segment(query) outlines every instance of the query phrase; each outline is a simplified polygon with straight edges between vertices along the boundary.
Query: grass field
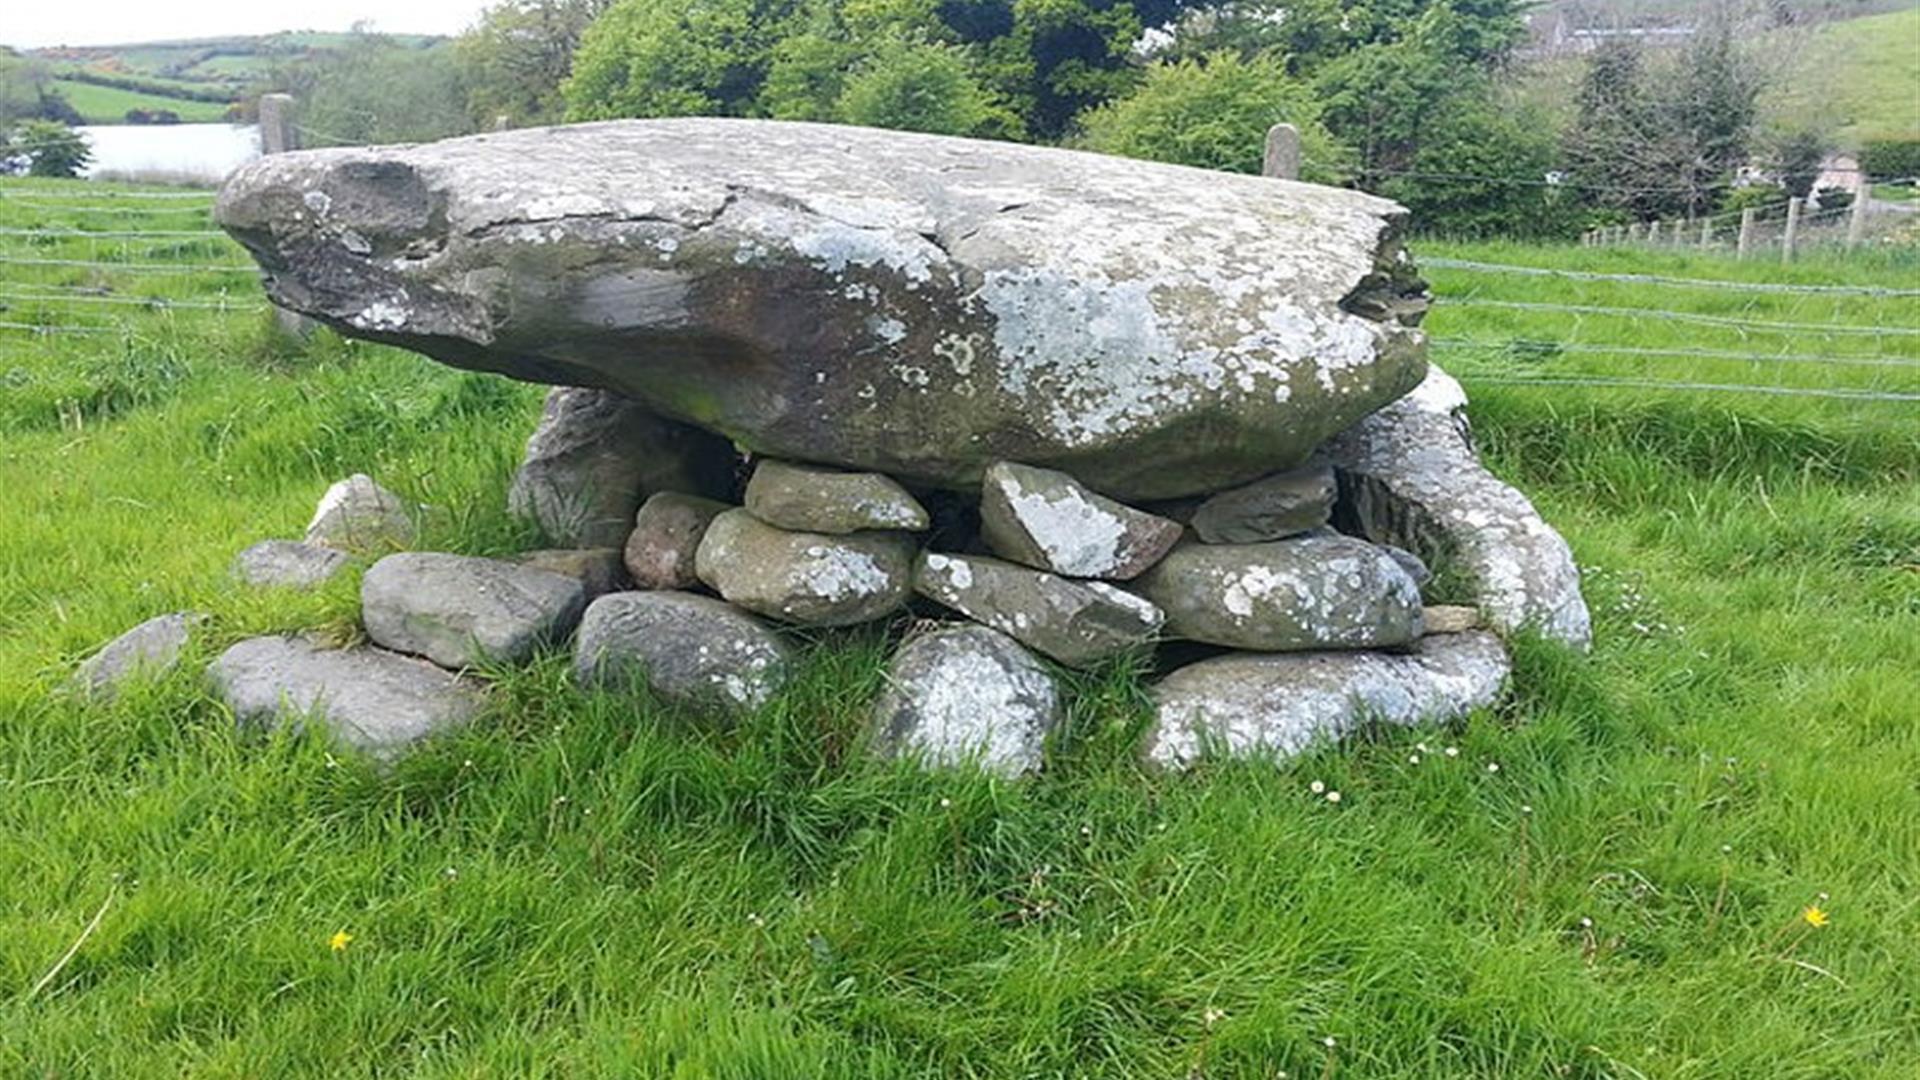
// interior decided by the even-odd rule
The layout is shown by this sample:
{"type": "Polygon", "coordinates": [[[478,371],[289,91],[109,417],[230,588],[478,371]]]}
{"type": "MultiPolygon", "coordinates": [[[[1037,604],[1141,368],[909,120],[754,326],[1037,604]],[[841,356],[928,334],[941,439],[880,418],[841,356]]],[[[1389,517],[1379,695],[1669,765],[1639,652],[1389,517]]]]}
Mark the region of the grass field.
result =
{"type": "MultiPolygon", "coordinates": [[[[1521,641],[1515,700],[1453,729],[1391,732],[1284,763],[1215,764],[1185,777],[1143,772],[1131,754],[1144,720],[1142,672],[1125,664],[1075,680],[1075,713],[1045,775],[1022,785],[875,765],[857,751],[886,640],[875,632],[831,636],[792,691],[734,731],[571,686],[562,655],[501,679],[487,720],[382,775],[314,740],[239,734],[188,668],[103,710],[83,709],[53,693],[75,661],[139,619],[189,606],[214,616],[205,658],[237,636],[299,626],[352,634],[354,583],[309,596],[243,594],[223,578],[233,553],[259,538],[298,535],[326,483],[361,470],[434,507],[422,546],[497,554],[534,542],[505,516],[503,488],[539,406],[539,391],[324,335],[302,348],[275,340],[244,272],[135,272],[126,266],[240,266],[238,249],[213,237],[5,237],[0,252],[0,322],[106,329],[59,335],[0,329],[0,1071],[5,1076],[1355,1077],[1912,1078],[1920,1039],[1920,403],[1891,396],[1920,390],[1920,298],[1580,280],[1436,266],[1435,356],[1467,381],[1480,445],[1566,532],[1586,573],[1598,634],[1590,659],[1521,641]],[[1643,379],[1882,393],[1884,401],[1512,381],[1643,379]]],[[[1915,251],[1878,251],[1793,265],[1644,250],[1422,245],[1425,257],[1690,279],[1908,289],[1920,284],[1915,251]]],[[[0,181],[0,226],[189,233],[206,227],[204,204],[0,181]]]]}
{"type": "Polygon", "coordinates": [[[1863,139],[1879,136],[1920,136],[1920,4],[1903,10],[1821,25],[1795,53],[1792,78],[1778,84],[1768,97],[1769,111],[1829,126],[1840,145],[1855,150],[1863,139]]]}
{"type": "Polygon", "coordinates": [[[179,115],[183,122],[215,122],[223,119],[230,107],[226,104],[166,96],[156,93],[135,91],[66,79],[56,79],[53,83],[89,124],[116,124],[125,122],[126,113],[131,109],[170,110],[179,115]]]}

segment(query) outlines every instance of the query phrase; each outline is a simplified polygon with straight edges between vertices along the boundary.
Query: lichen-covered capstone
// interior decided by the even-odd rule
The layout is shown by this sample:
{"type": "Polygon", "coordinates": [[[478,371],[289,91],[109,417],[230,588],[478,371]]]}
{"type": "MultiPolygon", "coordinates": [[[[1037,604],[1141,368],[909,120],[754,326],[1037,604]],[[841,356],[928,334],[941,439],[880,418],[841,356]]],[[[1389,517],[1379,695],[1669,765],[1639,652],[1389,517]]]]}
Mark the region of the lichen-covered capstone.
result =
{"type": "Polygon", "coordinates": [[[1091,491],[1065,473],[1001,461],[985,472],[980,507],[983,538],[995,553],[1017,563],[1071,577],[1124,580],[1133,579],[1164,556],[1180,540],[1183,530],[1179,523],[1114,501],[1091,491]]]}
{"type": "Polygon", "coordinates": [[[923,552],[915,564],[914,585],[916,592],[987,626],[1007,634],[1028,647],[1066,665],[1082,668],[1154,641],[1165,617],[1153,603],[1104,582],[1074,580],[987,557],[923,552]]]}
{"type": "Polygon", "coordinates": [[[914,544],[904,533],[867,532],[841,536],[787,531],[767,525],[741,507],[721,514],[711,522],[695,555],[698,577],[728,601],[762,615],[805,626],[845,626],[878,619],[902,607],[910,590],[914,544]]]}
{"type": "Polygon", "coordinates": [[[1214,491],[1298,464],[1327,437],[1415,386],[1424,371],[1423,290],[1398,240],[1406,215],[1396,204],[1358,192],[1049,148],[842,126],[684,117],[532,129],[416,145],[271,154],[237,171],[219,196],[215,215],[260,261],[273,301],[349,334],[411,348],[448,363],[547,383],[604,388],[723,434],[759,454],[881,472],[906,482],[970,488],[996,459],[1060,468],[1118,499],[1171,498],[1214,491]]]}
{"type": "Polygon", "coordinates": [[[513,562],[443,553],[407,552],[386,557],[369,568],[362,580],[362,619],[369,638],[388,649],[423,656],[446,668],[457,669],[489,662],[519,663],[529,659],[538,647],[557,642],[574,628],[585,605],[584,585],[578,578],[513,562]]]}
{"type": "Polygon", "coordinates": [[[509,511],[536,522],[552,541],[576,547],[623,546],[642,500],[652,493],[669,490],[722,495],[730,484],[734,455],[725,440],[687,425],[668,420],[619,395],[595,389],[563,387],[549,393],[540,419],[508,491],[509,511]]]}
{"type": "Polygon", "coordinates": [[[1211,749],[1230,756],[1294,755],[1317,741],[1339,739],[1367,721],[1401,725],[1453,719],[1497,701],[1511,671],[1506,649],[1495,635],[1482,630],[1425,637],[1407,653],[1323,652],[1288,654],[1235,654],[1202,661],[1173,672],[1155,687],[1156,717],[1147,737],[1144,757],[1157,765],[1185,768],[1211,749]]]}
{"type": "Polygon", "coordinates": [[[710,597],[671,591],[608,593],[588,607],[576,641],[575,673],[582,686],[617,688],[642,680],[660,699],[684,705],[716,708],[725,713],[750,711],[764,705],[785,679],[790,649],[772,628],[742,610],[710,597]]]}
{"type": "Polygon", "coordinates": [[[1343,528],[1444,562],[1472,585],[1475,604],[1497,630],[1529,629],[1583,651],[1591,644],[1591,617],[1580,590],[1580,575],[1566,540],[1541,517],[1527,497],[1489,472],[1478,460],[1468,431],[1465,393],[1456,381],[1435,367],[1417,390],[1362,421],[1330,442],[1326,454],[1341,476],[1343,528]]]}
{"type": "Polygon", "coordinates": [[[904,643],[888,666],[886,687],[875,706],[875,749],[885,756],[915,755],[932,765],[978,764],[983,769],[1013,778],[1040,769],[1046,736],[1060,723],[1064,712],[1058,687],[1045,668],[1010,637],[983,626],[962,626],[927,633],[904,643]]]}
{"type": "Polygon", "coordinates": [[[819,468],[769,459],[758,463],[745,491],[745,507],[762,521],[785,529],[841,535],[868,530],[922,531],[929,527],[929,515],[917,500],[895,481],[884,475],[819,468]]]}
{"type": "Polygon", "coordinates": [[[1182,544],[1134,584],[1134,590],[1165,610],[1167,635],[1227,647],[1273,652],[1339,648],[1380,648],[1408,644],[1422,635],[1421,594],[1405,571],[1385,550],[1360,540],[1331,533],[1249,545],[1182,544]]]}
{"type": "Polygon", "coordinates": [[[423,738],[467,723],[482,709],[486,698],[478,685],[424,661],[372,648],[330,649],[303,638],[272,636],[245,640],[229,648],[208,670],[211,681],[240,724],[261,725],[316,717],[340,741],[381,758],[391,757],[423,738]]]}

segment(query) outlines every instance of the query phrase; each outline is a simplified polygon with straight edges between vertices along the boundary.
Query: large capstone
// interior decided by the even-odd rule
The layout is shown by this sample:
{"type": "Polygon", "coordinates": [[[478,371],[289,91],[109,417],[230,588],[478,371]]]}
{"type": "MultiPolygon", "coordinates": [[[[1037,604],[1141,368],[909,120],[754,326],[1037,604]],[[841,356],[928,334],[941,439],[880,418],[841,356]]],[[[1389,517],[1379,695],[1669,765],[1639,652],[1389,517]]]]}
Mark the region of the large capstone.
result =
{"type": "Polygon", "coordinates": [[[1156,717],[1147,737],[1145,758],[1162,766],[1187,767],[1210,751],[1232,756],[1293,755],[1317,742],[1339,739],[1365,723],[1410,724],[1454,719],[1497,702],[1511,670],[1508,656],[1499,638],[1485,630],[1425,637],[1407,653],[1325,652],[1290,654],[1234,654],[1194,663],[1167,676],[1154,690],[1156,717]]]}
{"type": "Polygon", "coordinates": [[[1261,544],[1235,545],[1182,544],[1134,584],[1137,591],[1165,611],[1167,635],[1232,648],[1274,652],[1337,648],[1378,648],[1408,644],[1423,634],[1421,593],[1403,568],[1383,549],[1350,537],[1327,533],[1261,544]]]}
{"type": "Polygon", "coordinates": [[[877,619],[900,609],[909,594],[914,546],[908,535],[892,532],[867,532],[838,536],[782,530],[763,523],[744,508],[720,513],[708,526],[695,557],[699,578],[730,602],[763,615],[805,626],[845,626],[877,619]]]}
{"type": "Polygon", "coordinates": [[[582,621],[576,645],[575,674],[583,686],[617,689],[642,683],[663,700],[733,713],[758,709],[779,687],[787,672],[789,648],[770,627],[742,610],[710,597],[671,591],[609,593],[590,605],[582,621]]]}
{"type": "Polygon", "coordinates": [[[881,472],[907,482],[969,488],[996,459],[1059,468],[1117,499],[1169,498],[1217,491],[1299,463],[1325,439],[1415,386],[1426,368],[1418,322],[1425,294],[1401,248],[1402,208],[1359,192],[1056,149],[842,126],[683,117],[541,128],[409,146],[321,150],[267,156],[239,170],[220,194],[215,215],[259,260],[273,301],[352,335],[412,348],[448,363],[547,383],[604,388],[723,434],[761,454],[881,472]]]}
{"type": "Polygon", "coordinates": [[[1058,687],[1045,668],[1010,637],[983,626],[963,626],[926,633],[903,644],[888,667],[886,689],[875,704],[875,749],[886,756],[912,756],[933,765],[976,764],[985,770],[1012,777],[1036,771],[1042,766],[1045,738],[1061,721],[1064,711],[1058,687]]]}
{"type": "Polygon", "coordinates": [[[262,725],[315,718],[344,743],[379,757],[391,757],[422,738],[466,724],[483,708],[485,696],[477,684],[423,661],[372,648],[331,649],[304,638],[272,636],[245,640],[229,648],[209,669],[210,681],[241,724],[262,725]]]}

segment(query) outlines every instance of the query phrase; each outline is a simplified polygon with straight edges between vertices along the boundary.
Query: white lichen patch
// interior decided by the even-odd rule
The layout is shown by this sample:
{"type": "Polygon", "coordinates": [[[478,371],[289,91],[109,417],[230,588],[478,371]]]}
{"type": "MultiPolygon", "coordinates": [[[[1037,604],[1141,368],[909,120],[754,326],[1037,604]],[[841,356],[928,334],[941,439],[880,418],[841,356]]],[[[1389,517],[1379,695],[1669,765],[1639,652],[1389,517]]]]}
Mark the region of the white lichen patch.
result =
{"type": "Polygon", "coordinates": [[[892,576],[868,553],[843,546],[822,544],[806,547],[804,560],[796,565],[794,575],[797,585],[810,595],[831,602],[882,595],[894,586],[892,576]]]}
{"type": "Polygon", "coordinates": [[[1009,482],[1006,496],[1016,518],[1054,571],[1072,576],[1091,577],[1109,573],[1121,565],[1127,529],[1121,518],[1089,501],[1079,490],[1070,488],[1051,496],[1043,492],[1025,490],[1016,483],[1009,482]]]}

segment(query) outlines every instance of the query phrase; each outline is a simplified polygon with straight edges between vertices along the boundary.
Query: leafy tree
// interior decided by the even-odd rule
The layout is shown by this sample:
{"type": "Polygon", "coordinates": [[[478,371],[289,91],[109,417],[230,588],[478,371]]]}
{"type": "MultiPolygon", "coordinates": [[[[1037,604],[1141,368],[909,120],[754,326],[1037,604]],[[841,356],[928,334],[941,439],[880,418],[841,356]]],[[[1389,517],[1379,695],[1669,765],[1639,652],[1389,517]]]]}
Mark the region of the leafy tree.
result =
{"type": "Polygon", "coordinates": [[[277,68],[267,87],[291,93],[299,103],[298,121],[309,145],[351,144],[426,141],[470,132],[474,128],[468,111],[465,79],[453,45],[446,42],[425,47],[359,28],[340,49],[300,57],[277,68]]]}
{"type": "Polygon", "coordinates": [[[972,134],[997,124],[1003,131],[1015,124],[1011,114],[996,108],[986,91],[976,81],[963,54],[953,46],[919,43],[895,45],[881,51],[847,79],[835,113],[838,120],[868,126],[946,134],[972,134]]]}
{"type": "Polygon", "coordinates": [[[91,159],[91,151],[84,136],[66,125],[50,120],[29,120],[22,123],[9,141],[8,148],[12,155],[27,158],[27,174],[37,177],[70,178],[79,176],[91,159]]]}
{"type": "Polygon", "coordinates": [[[1269,56],[1245,61],[1229,51],[1205,58],[1156,63],[1148,68],[1141,86],[1133,94],[1090,111],[1083,118],[1084,146],[1104,152],[1235,172],[1258,173],[1262,165],[1265,134],[1273,123],[1293,123],[1302,132],[1303,179],[1332,183],[1343,180],[1350,164],[1350,153],[1320,124],[1320,106],[1304,83],[1287,75],[1282,60],[1269,56]]]}
{"type": "Polygon", "coordinates": [[[1710,19],[1698,28],[1679,58],[1678,71],[1664,84],[1672,88],[1665,109],[1676,142],[1684,156],[1679,175],[1688,188],[1686,209],[1691,212],[1703,209],[1712,203],[1712,192],[1723,187],[1749,158],[1761,84],[1750,61],[1737,46],[1731,21],[1723,17],[1710,19]]]}
{"type": "Polygon", "coordinates": [[[1358,152],[1363,171],[1405,169],[1434,117],[1452,100],[1463,96],[1462,81],[1471,82],[1473,93],[1484,94],[1484,80],[1472,68],[1464,68],[1453,48],[1454,24],[1443,9],[1428,12],[1398,40],[1361,45],[1321,66],[1313,84],[1324,105],[1327,127],[1358,152]]]}
{"type": "Polygon", "coordinates": [[[680,115],[755,115],[777,44],[804,29],[800,3],[791,0],[619,0],[586,30],[563,92],[569,121],[680,115]]]}
{"type": "Polygon", "coordinates": [[[0,46],[0,126],[27,119],[43,119],[76,126],[83,123],[83,118],[55,87],[51,73],[46,64],[0,46]]]}
{"type": "Polygon", "coordinates": [[[1535,112],[1488,94],[1464,94],[1454,97],[1422,137],[1404,175],[1386,177],[1372,189],[1409,207],[1415,227],[1462,237],[1519,236],[1563,238],[1575,235],[1587,219],[1575,193],[1555,183],[1559,151],[1551,125],[1535,112]]]}
{"type": "Polygon", "coordinates": [[[1782,184],[1791,195],[1804,198],[1812,192],[1830,148],[1828,141],[1817,131],[1803,130],[1790,133],[1780,138],[1775,145],[1776,171],[1782,184]]]}
{"type": "Polygon", "coordinates": [[[565,104],[560,87],[571,71],[574,54],[588,26],[609,6],[610,0],[504,0],[485,10],[477,24],[458,39],[455,52],[467,85],[470,112],[480,125],[490,125],[496,117],[506,116],[515,124],[556,122],[564,115],[565,104]]]}

